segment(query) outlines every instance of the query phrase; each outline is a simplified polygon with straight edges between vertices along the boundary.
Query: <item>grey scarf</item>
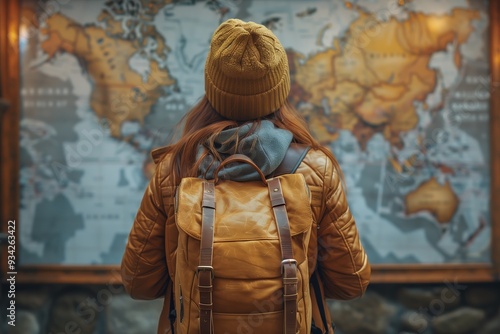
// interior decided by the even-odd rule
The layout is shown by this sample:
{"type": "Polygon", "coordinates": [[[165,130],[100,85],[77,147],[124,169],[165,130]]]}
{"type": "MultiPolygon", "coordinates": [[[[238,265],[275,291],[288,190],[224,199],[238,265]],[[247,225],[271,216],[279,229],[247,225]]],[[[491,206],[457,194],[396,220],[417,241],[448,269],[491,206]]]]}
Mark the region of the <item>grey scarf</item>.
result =
{"type": "MultiPolygon", "coordinates": [[[[249,157],[262,171],[264,175],[268,175],[274,171],[282,161],[291,142],[293,137],[292,133],[283,129],[276,128],[272,122],[264,119],[256,130],[245,138],[240,138],[247,135],[253,124],[246,124],[240,127],[225,130],[216,138],[215,145],[220,155],[225,158],[235,153],[243,154],[249,157]]],[[[228,179],[238,181],[244,181],[259,180],[260,178],[258,174],[253,167],[245,163],[235,163],[225,166],[219,173],[219,179],[228,179]]],[[[200,166],[200,175],[208,179],[213,179],[215,169],[219,166],[219,162],[214,162],[212,156],[207,156],[202,162],[200,166]]],[[[200,157],[204,148],[200,148],[198,154],[200,157]]]]}

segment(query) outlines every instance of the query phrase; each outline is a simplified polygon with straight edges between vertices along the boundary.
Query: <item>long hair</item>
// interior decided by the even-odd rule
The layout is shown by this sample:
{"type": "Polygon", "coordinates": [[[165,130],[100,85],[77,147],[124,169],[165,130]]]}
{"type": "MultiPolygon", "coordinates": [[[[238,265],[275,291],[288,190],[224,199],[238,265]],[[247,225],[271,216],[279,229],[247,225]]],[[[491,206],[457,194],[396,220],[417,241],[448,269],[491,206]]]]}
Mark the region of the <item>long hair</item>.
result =
{"type": "MultiPolygon", "coordinates": [[[[179,185],[181,178],[198,176],[198,170],[202,161],[207,155],[211,155],[216,162],[222,160],[214,143],[216,138],[223,130],[240,126],[246,123],[253,123],[245,137],[251,135],[259,125],[261,119],[244,122],[239,122],[227,119],[218,114],[209,103],[208,99],[204,96],[181,120],[177,127],[183,126],[182,134],[178,140],[167,147],[165,154],[171,156],[167,169],[172,178],[175,185],[179,185]],[[205,149],[200,153],[200,147],[205,149]]],[[[323,146],[312,136],[304,119],[287,100],[281,108],[263,119],[271,121],[276,127],[290,131],[293,135],[293,142],[306,145],[313,149],[321,150],[332,162],[343,186],[345,187],[344,176],[336,159],[329,149],[323,146]]],[[[243,138],[235,138],[237,142],[243,138]]]]}

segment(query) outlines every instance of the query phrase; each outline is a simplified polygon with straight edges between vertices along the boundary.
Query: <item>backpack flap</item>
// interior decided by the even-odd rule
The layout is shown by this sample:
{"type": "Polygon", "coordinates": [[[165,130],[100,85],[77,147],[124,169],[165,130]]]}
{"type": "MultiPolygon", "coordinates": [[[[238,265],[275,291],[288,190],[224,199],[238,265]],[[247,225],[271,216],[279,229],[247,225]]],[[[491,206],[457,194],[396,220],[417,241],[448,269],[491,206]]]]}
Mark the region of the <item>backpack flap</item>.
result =
{"type": "MultiPolygon", "coordinates": [[[[216,276],[225,275],[247,279],[251,279],[255,277],[280,277],[280,267],[264,266],[253,267],[248,265],[249,257],[265,258],[271,248],[279,252],[279,243],[277,229],[267,187],[259,181],[244,182],[224,181],[215,186],[216,216],[215,220],[214,243],[219,244],[214,247],[214,267],[223,269],[216,272],[216,276]]],[[[179,187],[176,222],[179,229],[193,239],[185,252],[199,252],[199,243],[194,242],[201,240],[201,211],[202,185],[204,180],[196,178],[184,178],[179,187]]],[[[310,230],[312,218],[310,203],[306,182],[301,174],[289,174],[280,177],[284,193],[292,237],[300,235],[310,230]]],[[[297,261],[301,263],[306,258],[297,258],[303,251],[294,252],[297,261]]],[[[192,265],[193,270],[199,264],[195,261],[192,265]]]]}

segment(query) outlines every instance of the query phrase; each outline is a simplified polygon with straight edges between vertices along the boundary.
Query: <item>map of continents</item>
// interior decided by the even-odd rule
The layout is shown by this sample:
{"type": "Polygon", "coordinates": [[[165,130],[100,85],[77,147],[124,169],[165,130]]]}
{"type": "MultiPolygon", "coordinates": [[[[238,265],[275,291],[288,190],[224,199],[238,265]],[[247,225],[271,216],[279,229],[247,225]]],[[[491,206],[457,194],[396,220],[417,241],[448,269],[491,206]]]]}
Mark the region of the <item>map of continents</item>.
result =
{"type": "Polygon", "coordinates": [[[149,150],[162,144],[174,124],[203,92],[203,62],[209,47],[210,34],[223,19],[237,17],[265,24],[277,34],[287,50],[292,74],[292,91],[290,99],[307,120],[316,138],[333,150],[344,170],[349,191],[349,200],[371,260],[376,263],[437,263],[463,261],[488,262],[489,213],[488,202],[488,137],[484,132],[488,119],[487,59],[484,32],[488,24],[484,4],[474,6],[464,1],[410,2],[402,6],[396,1],[343,2],[339,1],[232,1],[152,2],[146,1],[94,2],[84,10],[83,2],[76,1],[45,18],[36,43],[30,43],[23,56],[28,60],[22,75],[57,85],[72,86],[72,103],[63,109],[73,115],[65,124],[50,115],[32,112],[30,99],[24,105],[24,130],[32,136],[35,128],[46,127],[48,135],[36,139],[41,142],[61,138],[49,149],[45,146],[38,155],[32,141],[24,141],[21,146],[32,161],[48,164],[54,175],[41,179],[42,171],[25,166],[24,196],[34,193],[35,205],[20,209],[31,229],[22,238],[38,246],[25,251],[25,262],[90,263],[118,263],[135,212],[153,167],[148,154],[149,150]],[[39,236],[41,227],[58,205],[65,205],[68,219],[77,222],[65,234],[66,241],[56,247],[39,236]],[[32,179],[53,185],[55,197],[37,193],[32,179]],[[84,15],[75,15],[79,7],[84,15]]]}
{"type": "MultiPolygon", "coordinates": [[[[121,126],[124,121],[136,121],[143,123],[144,119],[163,92],[163,87],[172,85],[176,82],[170,76],[167,69],[160,68],[157,61],[151,59],[151,66],[147,81],[143,81],[141,75],[130,68],[129,63],[131,57],[140,49],[140,41],[116,38],[115,34],[109,32],[113,26],[111,18],[106,17],[110,15],[105,12],[100,20],[104,20],[108,24],[108,29],[92,26],[84,27],[61,14],[56,14],[48,18],[46,22],[47,27],[41,32],[49,37],[41,45],[42,50],[51,58],[58,52],[66,52],[75,56],[79,59],[92,80],[93,87],[90,99],[90,107],[101,118],[107,119],[110,125],[111,136],[121,138],[121,126]]],[[[150,34],[162,41],[152,24],[143,32],[148,35],[141,37],[146,41],[150,34]]],[[[165,56],[165,45],[160,43],[156,51],[159,56],[165,56]]]]}
{"type": "MultiPolygon", "coordinates": [[[[403,174],[410,169],[413,174],[421,173],[422,169],[430,168],[435,170],[421,180],[415,175],[414,181],[418,180],[411,191],[393,192],[402,198],[402,214],[407,217],[430,214],[435,231],[435,238],[427,239],[435,251],[422,252],[426,262],[439,262],[442,258],[454,261],[465,255],[456,248],[471,242],[486,228],[485,216],[477,216],[474,223],[470,223],[462,236],[454,235],[455,245],[448,254],[437,244],[440,237],[448,233],[447,228],[455,229],[458,224],[456,214],[460,205],[460,199],[446,174],[457,175],[453,160],[448,160],[443,156],[440,163],[428,164],[425,152],[428,143],[425,128],[417,108],[435,117],[445,106],[448,90],[442,89],[436,103],[429,105],[429,96],[436,93],[440,76],[444,75],[441,69],[430,66],[435,54],[442,52],[451,52],[450,62],[458,69],[462,68],[463,58],[460,51],[475,29],[475,21],[481,18],[479,10],[454,8],[444,15],[409,12],[404,21],[392,16],[382,21],[375,21],[372,13],[350,3],[345,4],[360,14],[349,26],[343,35],[333,39],[331,47],[307,57],[291,49],[289,56],[292,61],[294,102],[309,122],[316,138],[327,145],[337,140],[344,129],[352,134],[361,150],[366,152],[368,144],[375,134],[380,134],[389,147],[387,158],[395,174],[403,174]],[[415,153],[405,157],[405,139],[408,132],[418,133],[411,144],[420,147],[418,157],[415,153]]],[[[420,262],[416,249],[427,246],[414,241],[413,245],[409,247],[407,262],[420,262]]],[[[398,251],[394,249],[386,259],[395,259],[398,251]]],[[[384,182],[392,186],[396,184],[389,177],[384,182]]],[[[380,244],[374,238],[374,251],[380,244]]],[[[396,240],[388,244],[395,249],[396,240]]],[[[390,188],[385,184],[379,184],[381,188],[390,188]]]]}

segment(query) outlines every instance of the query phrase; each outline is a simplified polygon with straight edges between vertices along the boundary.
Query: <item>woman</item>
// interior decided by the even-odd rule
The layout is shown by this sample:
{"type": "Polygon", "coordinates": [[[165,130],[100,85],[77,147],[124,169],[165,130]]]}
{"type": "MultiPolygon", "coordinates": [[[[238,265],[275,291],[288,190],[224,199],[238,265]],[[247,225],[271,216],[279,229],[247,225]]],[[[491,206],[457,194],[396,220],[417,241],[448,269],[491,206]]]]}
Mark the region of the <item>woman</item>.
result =
{"type": "MultiPolygon", "coordinates": [[[[182,136],[176,143],[153,152],[153,158],[157,164],[156,171],[147,188],[129,237],[122,263],[122,278],[127,292],[135,299],[150,299],[166,297],[157,333],[175,332],[174,320],[180,310],[174,310],[172,292],[178,231],[175,224],[174,198],[175,190],[183,177],[196,177],[213,178],[214,171],[221,161],[232,154],[239,153],[250,157],[265,175],[271,175],[281,163],[291,143],[305,144],[310,148],[295,173],[302,173],[312,193],[311,205],[314,223],[308,254],[310,274],[316,269],[322,282],[320,286],[323,296],[319,306],[313,308],[312,317],[316,326],[324,333],[333,333],[333,328],[322,325],[331,322],[327,311],[327,321],[322,320],[319,309],[327,307],[323,298],[350,299],[361,296],[366,290],[370,276],[370,267],[346,200],[340,167],[331,152],[318,144],[308,131],[304,121],[287,101],[290,88],[288,61],[285,51],[276,36],[264,26],[231,18],[220,25],[213,35],[205,69],[205,97],[186,115],[182,136]]],[[[258,175],[249,165],[241,164],[221,170],[220,177],[240,181],[258,180],[258,175]]]]}

